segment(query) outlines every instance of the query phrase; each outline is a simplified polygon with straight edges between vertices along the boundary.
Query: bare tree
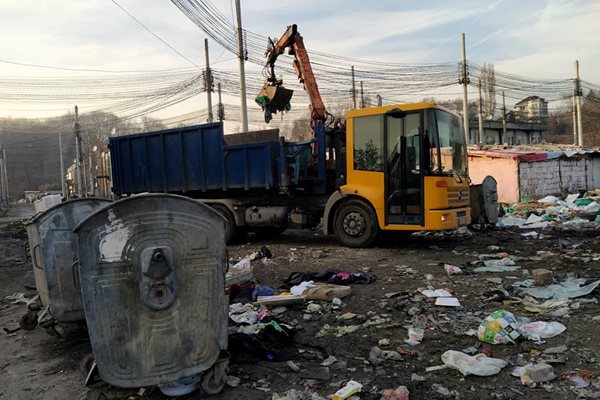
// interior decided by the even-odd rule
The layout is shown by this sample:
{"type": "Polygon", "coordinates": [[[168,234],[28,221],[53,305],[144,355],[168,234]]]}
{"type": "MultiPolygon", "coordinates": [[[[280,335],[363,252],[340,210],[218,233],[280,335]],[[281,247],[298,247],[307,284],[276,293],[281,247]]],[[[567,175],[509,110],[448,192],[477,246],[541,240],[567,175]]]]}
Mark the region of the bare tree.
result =
{"type": "Polygon", "coordinates": [[[483,108],[484,114],[487,119],[493,119],[495,114],[496,106],[496,88],[495,69],[493,63],[484,63],[481,74],[481,81],[483,96],[483,108]]]}

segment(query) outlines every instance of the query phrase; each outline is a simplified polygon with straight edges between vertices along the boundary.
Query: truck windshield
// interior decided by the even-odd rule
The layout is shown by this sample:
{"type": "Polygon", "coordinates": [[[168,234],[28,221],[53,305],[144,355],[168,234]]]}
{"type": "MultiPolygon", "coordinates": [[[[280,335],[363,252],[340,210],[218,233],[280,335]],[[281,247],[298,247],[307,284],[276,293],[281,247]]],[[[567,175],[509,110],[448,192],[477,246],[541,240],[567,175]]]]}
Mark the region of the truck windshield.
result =
{"type": "Polygon", "coordinates": [[[435,109],[435,126],[437,134],[433,141],[436,145],[437,149],[432,149],[434,153],[432,156],[433,172],[440,174],[457,174],[464,177],[467,177],[467,149],[464,134],[462,121],[459,117],[442,110],[435,109]]]}

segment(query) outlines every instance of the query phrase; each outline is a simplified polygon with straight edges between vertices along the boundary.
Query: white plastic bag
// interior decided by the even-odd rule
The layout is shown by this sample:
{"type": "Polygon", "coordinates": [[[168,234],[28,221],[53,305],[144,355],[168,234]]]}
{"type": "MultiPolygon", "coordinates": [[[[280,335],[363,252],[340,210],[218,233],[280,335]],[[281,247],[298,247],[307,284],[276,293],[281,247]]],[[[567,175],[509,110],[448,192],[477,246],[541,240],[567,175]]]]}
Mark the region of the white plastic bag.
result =
{"type": "Polygon", "coordinates": [[[460,371],[463,375],[490,376],[498,374],[502,369],[508,365],[508,362],[500,359],[488,357],[483,354],[479,354],[473,357],[458,351],[450,350],[442,354],[441,358],[443,363],[460,371]]]}

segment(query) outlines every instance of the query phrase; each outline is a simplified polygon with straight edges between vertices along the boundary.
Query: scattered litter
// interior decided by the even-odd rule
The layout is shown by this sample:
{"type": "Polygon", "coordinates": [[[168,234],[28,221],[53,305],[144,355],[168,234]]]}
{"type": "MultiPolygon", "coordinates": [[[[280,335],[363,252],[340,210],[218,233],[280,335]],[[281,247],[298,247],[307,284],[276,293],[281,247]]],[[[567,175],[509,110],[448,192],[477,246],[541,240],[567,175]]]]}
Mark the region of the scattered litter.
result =
{"type": "Polygon", "coordinates": [[[411,381],[420,382],[425,381],[426,379],[426,378],[422,376],[415,373],[412,373],[411,376],[411,381]]]}
{"type": "Polygon", "coordinates": [[[521,334],[528,339],[538,341],[541,339],[551,338],[557,336],[565,331],[566,327],[562,324],[558,322],[534,321],[536,322],[532,322],[520,325],[518,329],[521,334]]]}
{"type": "Polygon", "coordinates": [[[390,340],[386,338],[385,338],[378,340],[378,346],[381,347],[386,347],[390,345],[390,340]]]}
{"type": "Polygon", "coordinates": [[[553,283],[553,276],[552,271],[546,269],[540,268],[531,271],[531,276],[533,277],[535,284],[539,286],[548,285],[553,283]]]}
{"type": "Polygon", "coordinates": [[[448,276],[450,277],[454,275],[461,274],[463,274],[463,270],[460,268],[459,267],[448,264],[446,264],[445,263],[444,268],[448,276]]]}
{"type": "Polygon", "coordinates": [[[295,389],[289,389],[282,397],[276,393],[274,393],[271,399],[274,400],[326,400],[326,399],[313,392],[303,391],[298,391],[295,389]]]}
{"type": "Polygon", "coordinates": [[[531,232],[522,233],[521,236],[526,237],[533,237],[537,238],[539,234],[538,232],[534,231],[529,231],[531,232]]]}
{"type": "Polygon", "coordinates": [[[229,317],[237,324],[254,324],[260,321],[259,313],[254,305],[248,304],[234,303],[229,306],[229,317]]]}
{"type": "Polygon", "coordinates": [[[480,341],[492,344],[501,344],[514,343],[514,340],[520,336],[518,329],[518,324],[516,319],[512,313],[504,310],[499,310],[494,312],[484,319],[481,323],[478,330],[478,337],[480,341]]]}
{"type": "Polygon", "coordinates": [[[548,348],[544,350],[543,351],[544,354],[561,354],[567,352],[568,350],[567,346],[563,345],[558,346],[549,348],[548,348]]]}
{"type": "Polygon", "coordinates": [[[475,356],[471,356],[459,351],[449,350],[442,354],[441,358],[443,363],[451,367],[459,370],[463,375],[490,376],[498,374],[502,369],[508,365],[508,362],[500,359],[489,357],[483,354],[479,354],[475,356]]]}
{"type": "Polygon", "coordinates": [[[512,373],[513,376],[517,376],[521,378],[522,384],[533,388],[537,386],[537,384],[549,382],[553,380],[557,377],[552,366],[546,363],[541,362],[536,364],[528,364],[523,367],[519,367],[515,369],[512,373]]]}
{"type": "Polygon", "coordinates": [[[406,386],[400,386],[393,390],[391,389],[385,390],[380,400],[409,400],[409,396],[410,392],[406,386]]]}
{"type": "Polygon", "coordinates": [[[431,390],[445,397],[454,396],[456,392],[455,391],[451,391],[445,387],[439,384],[433,384],[431,388],[431,390]]]}
{"type": "Polygon", "coordinates": [[[347,399],[357,393],[361,392],[362,388],[362,384],[353,380],[351,380],[346,383],[346,385],[340,389],[332,396],[332,400],[343,400],[347,399]]]}
{"type": "Polygon", "coordinates": [[[386,360],[402,361],[403,359],[401,355],[398,352],[389,350],[381,350],[378,346],[374,346],[370,351],[369,356],[369,362],[376,366],[382,365],[386,360]]]}
{"type": "Polygon", "coordinates": [[[508,258],[497,259],[487,260],[483,261],[484,266],[475,268],[474,271],[477,272],[511,272],[520,269],[520,267],[515,265],[515,263],[512,259],[508,258]]]}
{"type": "Polygon", "coordinates": [[[324,360],[321,364],[321,366],[330,366],[337,362],[337,358],[333,356],[330,356],[324,360]]]}
{"type": "Polygon", "coordinates": [[[226,382],[227,386],[234,388],[239,386],[241,383],[241,379],[238,377],[231,375],[227,375],[226,382]]]}
{"type": "Polygon", "coordinates": [[[456,297],[438,297],[436,300],[435,304],[436,306],[455,307],[460,307],[461,305],[459,301],[456,297]]]}
{"type": "Polygon", "coordinates": [[[306,289],[311,287],[315,287],[314,281],[304,281],[297,285],[290,288],[290,293],[293,295],[302,295],[306,289]]]}
{"type": "Polygon", "coordinates": [[[431,298],[446,297],[452,297],[452,294],[447,291],[443,289],[439,289],[435,290],[423,290],[421,293],[427,297],[431,298]]]}
{"type": "Polygon", "coordinates": [[[600,377],[600,371],[580,370],[568,372],[561,375],[561,380],[575,386],[575,388],[579,389],[588,388],[591,384],[592,380],[600,377]]]}
{"type": "Polygon", "coordinates": [[[588,284],[584,285],[587,280],[586,278],[579,278],[569,277],[559,284],[555,284],[544,287],[520,287],[519,283],[515,284],[517,285],[516,289],[520,292],[541,299],[548,299],[552,298],[557,299],[566,299],[579,297],[588,295],[594,291],[600,284],[600,280],[595,281],[588,284]]]}
{"type": "Polygon", "coordinates": [[[251,262],[248,258],[244,258],[230,268],[235,269],[247,269],[252,268],[251,263],[251,262]]]}

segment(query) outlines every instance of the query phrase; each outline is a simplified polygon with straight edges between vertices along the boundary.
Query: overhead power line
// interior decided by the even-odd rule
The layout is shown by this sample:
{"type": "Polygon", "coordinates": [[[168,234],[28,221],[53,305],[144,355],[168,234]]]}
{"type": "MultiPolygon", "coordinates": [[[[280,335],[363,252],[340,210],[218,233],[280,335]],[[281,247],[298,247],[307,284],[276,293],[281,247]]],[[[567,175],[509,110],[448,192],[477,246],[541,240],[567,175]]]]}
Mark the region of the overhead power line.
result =
{"type": "Polygon", "coordinates": [[[114,0],[110,0],[118,7],[136,22],[157,39],[174,52],[186,60],[193,65],[199,68],[202,68],[168,43],[155,33],[143,23],[123,7],[114,0]]]}

